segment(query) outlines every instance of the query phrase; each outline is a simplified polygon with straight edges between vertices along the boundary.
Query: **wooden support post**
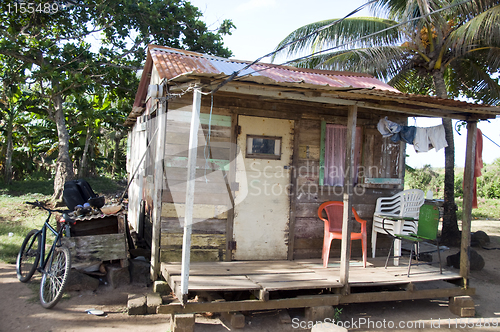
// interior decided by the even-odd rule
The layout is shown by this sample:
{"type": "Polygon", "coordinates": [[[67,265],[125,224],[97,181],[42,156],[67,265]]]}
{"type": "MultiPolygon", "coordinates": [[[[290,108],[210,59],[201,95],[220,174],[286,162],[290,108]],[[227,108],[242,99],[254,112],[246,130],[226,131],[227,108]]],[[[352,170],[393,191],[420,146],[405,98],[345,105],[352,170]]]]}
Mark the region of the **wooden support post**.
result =
{"type": "Polygon", "coordinates": [[[290,201],[290,214],[289,221],[288,244],[288,260],[293,260],[294,253],[295,233],[296,210],[297,194],[297,174],[298,170],[299,150],[300,121],[300,119],[294,121],[293,149],[292,164],[290,176],[291,180],[291,192],[289,193],[290,201]]]}
{"type": "Polygon", "coordinates": [[[228,190],[228,194],[232,196],[231,200],[232,206],[230,210],[228,211],[226,229],[226,241],[225,254],[224,261],[232,261],[233,248],[232,247],[233,240],[234,212],[234,205],[235,189],[232,187],[236,177],[236,161],[238,153],[237,143],[238,129],[238,115],[234,113],[231,116],[231,134],[230,141],[231,139],[230,152],[230,166],[226,180],[229,181],[231,191],[228,190]]]}
{"type": "Polygon", "coordinates": [[[195,188],[196,166],[198,139],[198,131],[200,124],[201,96],[201,88],[195,86],[193,93],[193,104],[190,128],[187,177],[185,210],[184,229],[182,251],[181,282],[181,294],[178,294],[178,298],[183,305],[186,304],[187,300],[189,277],[191,241],[195,188]]]}
{"type": "Polygon", "coordinates": [[[348,282],[349,276],[349,265],[351,248],[352,214],[352,199],[353,189],[354,167],[354,156],[356,133],[357,111],[357,105],[348,106],[347,132],[346,137],[346,154],[344,170],[345,171],[344,188],[343,200],[344,204],[342,232],[341,252],[340,281],[344,286],[343,291],[344,294],[350,294],[348,282]]]}
{"type": "Polygon", "coordinates": [[[162,192],[164,180],[163,177],[163,163],[165,151],[165,142],[167,118],[166,115],[166,102],[162,102],[157,110],[157,140],[155,156],[155,175],[153,201],[152,224],[151,262],[150,277],[152,281],[157,280],[160,269],[160,254],[161,220],[162,198],[162,192]]]}
{"type": "Polygon", "coordinates": [[[475,155],[477,132],[477,121],[469,121],[467,125],[467,134],[466,159],[464,173],[464,193],[463,206],[461,243],[460,266],[460,274],[463,279],[463,284],[465,288],[469,288],[469,283],[470,263],[469,259],[470,245],[471,217],[474,176],[475,155]]]}

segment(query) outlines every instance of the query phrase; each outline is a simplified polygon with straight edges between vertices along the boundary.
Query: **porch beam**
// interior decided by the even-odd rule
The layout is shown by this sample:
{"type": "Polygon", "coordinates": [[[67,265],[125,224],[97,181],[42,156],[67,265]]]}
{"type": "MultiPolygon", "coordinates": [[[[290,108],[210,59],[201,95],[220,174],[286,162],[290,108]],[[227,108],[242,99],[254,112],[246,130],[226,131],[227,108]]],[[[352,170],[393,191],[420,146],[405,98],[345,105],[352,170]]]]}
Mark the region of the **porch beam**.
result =
{"type": "Polygon", "coordinates": [[[192,231],[193,213],[195,190],[195,188],[197,152],[198,140],[198,130],[200,126],[201,94],[201,88],[197,85],[193,91],[193,102],[189,141],[187,182],[186,187],[186,196],[184,226],[182,252],[181,279],[181,294],[176,294],[183,305],[187,302],[190,262],[191,237],[192,231]]]}
{"type": "Polygon", "coordinates": [[[346,136],[346,156],[344,169],[345,173],[344,183],[343,204],[344,202],[343,211],[342,234],[341,250],[340,281],[344,286],[343,291],[344,295],[350,293],[348,284],[349,274],[349,266],[351,249],[352,213],[352,200],[354,172],[354,155],[356,135],[357,108],[356,104],[348,107],[347,131],[346,136]]]}
{"type": "Polygon", "coordinates": [[[470,261],[469,259],[470,245],[471,219],[474,177],[475,156],[477,133],[477,121],[469,121],[467,124],[467,137],[466,154],[464,174],[464,192],[463,207],[462,224],[460,260],[460,275],[463,279],[463,284],[466,289],[469,285],[470,261]]]}
{"type": "Polygon", "coordinates": [[[222,312],[251,311],[293,308],[302,308],[331,305],[335,306],[341,304],[409,300],[443,298],[464,295],[475,295],[475,288],[465,289],[461,287],[452,287],[454,288],[420,290],[410,291],[390,291],[359,293],[345,295],[335,294],[331,294],[304,296],[265,301],[255,300],[229,301],[197,302],[188,302],[184,306],[179,303],[173,303],[159,306],[157,310],[157,314],[176,314],[189,313],[222,312]]]}

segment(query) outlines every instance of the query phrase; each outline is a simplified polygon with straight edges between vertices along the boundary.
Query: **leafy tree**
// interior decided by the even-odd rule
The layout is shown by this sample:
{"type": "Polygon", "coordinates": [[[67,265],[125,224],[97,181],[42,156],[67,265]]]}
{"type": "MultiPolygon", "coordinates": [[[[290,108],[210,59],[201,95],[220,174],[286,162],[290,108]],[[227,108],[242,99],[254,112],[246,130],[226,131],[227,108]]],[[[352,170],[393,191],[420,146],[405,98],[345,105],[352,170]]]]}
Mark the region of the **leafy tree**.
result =
{"type": "MultiPolygon", "coordinates": [[[[316,52],[331,49],[296,62],[296,66],[303,67],[366,72],[386,81],[403,92],[435,95],[441,98],[455,97],[465,95],[477,101],[493,104],[500,104],[500,85],[491,75],[498,72],[500,64],[500,0],[472,0],[467,2],[448,0],[380,0],[372,8],[375,14],[384,13],[388,18],[374,17],[352,17],[332,25],[315,34],[310,33],[336,21],[335,19],[313,23],[302,27],[294,31],[281,42],[277,49],[294,40],[304,37],[304,39],[287,47],[281,52],[291,56],[306,51],[316,52]]],[[[445,171],[443,239],[447,244],[458,241],[459,235],[455,210],[454,190],[454,144],[452,123],[451,119],[443,119],[448,146],[445,150],[445,171]]]]}
{"type": "Polygon", "coordinates": [[[15,59],[9,59],[0,55],[0,80],[1,84],[0,89],[0,108],[2,116],[0,118],[2,122],[2,130],[4,133],[5,141],[2,155],[6,157],[3,160],[4,180],[7,184],[11,182],[13,173],[12,160],[14,149],[14,130],[21,112],[25,108],[29,106],[31,96],[24,88],[24,68],[23,63],[15,59]]]}
{"type": "MultiPolygon", "coordinates": [[[[25,72],[29,83],[36,92],[45,102],[42,107],[46,116],[56,124],[58,139],[58,153],[54,183],[54,199],[61,199],[64,181],[74,177],[73,166],[69,150],[70,146],[65,106],[65,102],[72,95],[93,94],[97,85],[119,97],[133,99],[138,81],[135,71],[141,68],[141,63],[145,57],[145,50],[148,44],[154,43],[227,57],[231,55],[230,51],[223,47],[221,34],[208,31],[206,24],[200,21],[201,13],[186,0],[147,0],[143,1],[129,0],[106,1],[102,0],[69,1],[54,1],[49,3],[41,0],[34,0],[30,2],[13,1],[2,2],[0,6],[0,54],[7,58],[19,61],[30,69],[25,72]],[[98,49],[91,44],[93,37],[100,44],[98,49]]],[[[226,33],[231,28],[229,21],[220,30],[226,33]]]]}

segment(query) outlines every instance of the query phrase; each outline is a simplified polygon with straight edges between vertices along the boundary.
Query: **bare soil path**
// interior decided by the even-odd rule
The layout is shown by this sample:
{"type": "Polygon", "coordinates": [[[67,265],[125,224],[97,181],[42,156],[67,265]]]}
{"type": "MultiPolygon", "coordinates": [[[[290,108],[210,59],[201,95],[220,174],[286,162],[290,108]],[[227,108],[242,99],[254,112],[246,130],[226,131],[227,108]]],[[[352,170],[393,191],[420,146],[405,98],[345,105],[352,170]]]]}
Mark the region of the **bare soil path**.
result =
{"type": "MultiPolygon", "coordinates": [[[[168,315],[129,316],[126,311],[128,293],[146,293],[152,290],[142,286],[134,285],[112,289],[108,286],[100,286],[96,292],[72,292],[51,310],[46,310],[40,306],[37,295],[37,278],[27,284],[20,283],[17,279],[14,265],[0,263],[0,332],[33,331],[41,332],[78,331],[132,331],[136,332],[157,331],[169,331],[170,319],[168,315]],[[92,308],[105,311],[105,316],[95,316],[87,314],[85,310],[92,308]]],[[[486,264],[482,271],[472,271],[471,276],[471,286],[476,288],[476,293],[473,297],[476,305],[476,317],[472,319],[461,319],[449,312],[447,299],[426,300],[361,304],[343,306],[339,319],[346,322],[356,322],[357,331],[434,331],[441,330],[476,331],[500,331],[500,250],[475,249],[484,257],[486,264]],[[484,326],[484,322],[489,322],[490,326],[484,326]]],[[[239,331],[281,332],[288,331],[305,331],[299,328],[303,315],[302,310],[290,310],[294,324],[281,324],[277,312],[271,311],[256,313],[246,313],[246,327],[239,331]]],[[[473,230],[483,229],[489,234],[492,242],[490,247],[500,247],[500,221],[474,221],[473,230]]],[[[218,319],[197,316],[195,331],[205,332],[219,332],[231,330],[218,319]]],[[[444,256],[457,252],[458,248],[451,248],[444,256]]]]}

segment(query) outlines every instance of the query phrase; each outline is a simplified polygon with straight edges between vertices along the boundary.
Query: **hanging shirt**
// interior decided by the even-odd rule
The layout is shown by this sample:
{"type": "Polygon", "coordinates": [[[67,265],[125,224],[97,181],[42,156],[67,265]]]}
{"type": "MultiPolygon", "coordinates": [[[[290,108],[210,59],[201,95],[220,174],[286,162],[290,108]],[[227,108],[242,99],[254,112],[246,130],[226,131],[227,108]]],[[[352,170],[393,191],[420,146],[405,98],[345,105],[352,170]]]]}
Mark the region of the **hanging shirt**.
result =
{"type": "Polygon", "coordinates": [[[445,135],[444,126],[442,125],[431,127],[425,128],[417,127],[416,129],[415,138],[413,143],[416,152],[427,152],[434,147],[438,151],[443,148],[448,146],[445,135]]]}
{"type": "Polygon", "coordinates": [[[382,135],[383,137],[387,137],[392,136],[392,135],[401,131],[402,126],[396,123],[389,120],[388,121],[388,117],[387,117],[380,119],[377,128],[382,135]]]}

